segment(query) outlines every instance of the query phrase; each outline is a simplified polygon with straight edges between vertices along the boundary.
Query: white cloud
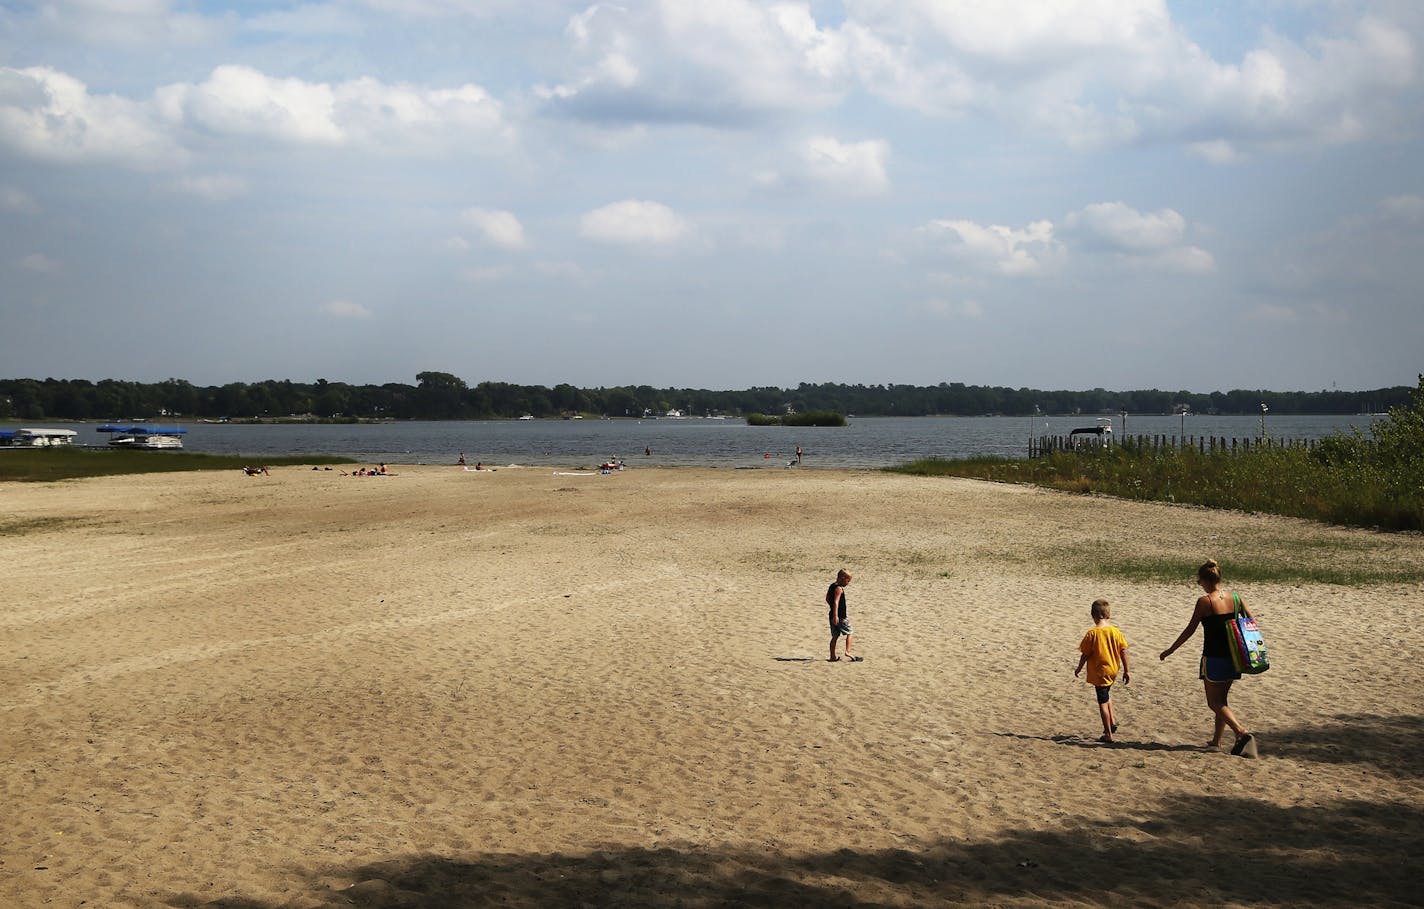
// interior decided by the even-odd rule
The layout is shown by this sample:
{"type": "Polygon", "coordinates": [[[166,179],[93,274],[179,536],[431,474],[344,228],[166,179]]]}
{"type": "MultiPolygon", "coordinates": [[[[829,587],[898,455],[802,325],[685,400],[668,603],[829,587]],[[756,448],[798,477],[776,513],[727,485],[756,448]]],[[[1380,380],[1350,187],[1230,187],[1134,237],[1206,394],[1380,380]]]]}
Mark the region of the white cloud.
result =
{"type": "Polygon", "coordinates": [[[664,246],[676,243],[692,233],[692,225],[668,207],[655,201],[626,200],[602,207],[584,214],[580,220],[580,234],[587,238],[603,242],[633,246],[664,246]]]}
{"type": "Polygon", "coordinates": [[[950,301],[942,299],[931,299],[922,304],[921,311],[932,318],[945,320],[978,319],[984,315],[984,308],[978,301],[971,299],[956,301],[950,301]]]}
{"type": "Polygon", "coordinates": [[[1286,306],[1275,304],[1265,303],[1255,307],[1246,314],[1249,319],[1270,323],[1291,323],[1299,320],[1299,315],[1296,310],[1286,306]]]}
{"type": "Polygon", "coordinates": [[[898,105],[945,114],[975,113],[1059,138],[1072,145],[1179,142],[1213,162],[1233,161],[1254,150],[1354,141],[1414,129],[1418,97],[1416,48],[1410,31],[1376,14],[1359,17],[1335,34],[1313,35],[1298,43],[1270,31],[1237,61],[1218,61],[1188,36],[1163,0],[1006,0],[996,4],[946,3],[935,0],[851,0],[841,35],[858,78],[869,90],[898,105]]]}
{"type": "Polygon", "coordinates": [[[504,280],[512,274],[512,269],[508,266],[501,265],[497,266],[483,266],[466,269],[461,272],[461,278],[465,281],[471,283],[490,283],[504,280]]]}
{"type": "Polygon", "coordinates": [[[882,140],[843,143],[832,137],[818,136],[807,140],[800,152],[806,175],[812,181],[854,195],[872,195],[884,192],[890,186],[885,164],[889,154],[889,144],[882,140]]]}
{"type": "Polygon", "coordinates": [[[1195,152],[1215,162],[1232,161],[1251,151],[1353,142],[1415,128],[1409,110],[1417,104],[1417,57],[1409,33],[1382,20],[1366,17],[1338,36],[1312,36],[1303,45],[1268,32],[1262,45],[1245,53],[1239,63],[1216,62],[1184,38],[1176,40],[1172,55],[1136,89],[1128,82],[1120,85],[1123,112],[1140,125],[1145,138],[1186,140],[1195,152]]]}
{"type": "MultiPolygon", "coordinates": [[[[1186,242],[1187,221],[1172,208],[1146,214],[1120,202],[1092,204],[1065,217],[1061,226],[1042,219],[1019,228],[960,219],[942,219],[929,222],[915,231],[923,251],[949,258],[968,273],[1010,277],[1032,275],[1062,268],[1074,257],[1100,255],[1116,265],[1138,269],[1197,274],[1215,271],[1215,261],[1210,252],[1186,242]]],[[[962,280],[964,275],[931,271],[926,275],[937,283],[951,285],[962,280]]]]}
{"type": "Polygon", "coordinates": [[[534,264],[534,268],[539,274],[556,279],[571,281],[582,281],[587,279],[588,275],[584,268],[575,262],[567,261],[541,261],[534,264]]]}
{"type": "Polygon", "coordinates": [[[1214,164],[1228,164],[1240,161],[1245,157],[1240,150],[1231,142],[1224,139],[1213,139],[1189,143],[1188,148],[1195,155],[1214,164]]]}
{"type": "Polygon", "coordinates": [[[354,13],[351,7],[328,3],[311,3],[305,5],[253,15],[242,22],[242,27],[245,32],[276,35],[289,39],[294,37],[317,38],[334,36],[359,37],[365,25],[354,13]]]}
{"type": "Polygon", "coordinates": [[[328,315],[342,319],[367,320],[373,317],[372,311],[362,304],[347,300],[332,300],[322,305],[321,310],[328,315]]]}
{"type": "Polygon", "coordinates": [[[396,147],[454,149],[464,152],[498,153],[507,150],[515,137],[514,130],[506,120],[502,105],[481,86],[468,84],[446,89],[434,89],[404,84],[387,85],[369,78],[336,85],[337,120],[354,140],[396,147]]]}
{"type": "Polygon", "coordinates": [[[1162,251],[1149,258],[1148,264],[1160,267],[1165,270],[1188,274],[1208,274],[1216,271],[1216,260],[1212,253],[1198,246],[1187,245],[1162,251]]]}
{"type": "Polygon", "coordinates": [[[215,68],[204,83],[177,83],[161,87],[155,94],[155,105],[170,124],[228,137],[251,137],[264,141],[321,146],[351,145],[415,151],[437,148],[500,152],[513,140],[513,132],[505,121],[501,105],[481,87],[471,84],[445,89],[422,88],[405,84],[386,84],[369,77],[332,84],[271,76],[246,66],[226,65],[215,68]]]}
{"type": "MultiPolygon", "coordinates": [[[[420,17],[434,19],[468,19],[474,21],[510,19],[520,16],[531,16],[542,13],[542,7],[531,4],[526,0],[357,0],[358,5],[385,13],[395,14],[404,18],[420,17]]],[[[551,3],[549,7],[551,16],[559,5],[551,3]]]]}
{"type": "Polygon", "coordinates": [[[204,83],[196,84],[177,83],[160,88],[155,96],[158,107],[172,123],[189,125],[210,132],[229,136],[252,135],[287,142],[337,144],[346,137],[336,118],[336,96],[330,85],[309,83],[297,78],[272,78],[247,66],[218,66],[204,83]]]}
{"type": "Polygon", "coordinates": [[[1382,216],[1398,223],[1416,226],[1424,225],[1424,196],[1414,195],[1401,195],[1387,198],[1381,201],[1378,207],[1382,216]]]}
{"type": "Polygon", "coordinates": [[[1090,239],[1117,250],[1136,252],[1164,250],[1180,244],[1185,233],[1185,220],[1176,210],[1164,209],[1154,213],[1143,213],[1121,202],[1093,203],[1079,211],[1071,213],[1065,219],[1065,226],[1081,230],[1090,239]]]}
{"type": "Polygon", "coordinates": [[[556,110],[603,123],[699,123],[721,126],[832,108],[858,87],[910,109],[947,115],[977,114],[1079,145],[1179,142],[1210,161],[1232,161],[1257,148],[1349,141],[1411,127],[1417,60],[1411,33],[1379,16],[1361,17],[1337,34],[1313,36],[1298,44],[1271,32],[1236,61],[1218,61],[1188,36],[1164,0],[1007,0],[994,4],[945,3],[940,0],[847,0],[843,22],[816,21],[810,6],[729,0],[709,5],[657,0],[635,5],[595,4],[571,19],[566,30],[579,67],[566,80],[535,91],[556,110]]]}
{"type": "Polygon", "coordinates": [[[966,220],[934,220],[918,229],[918,234],[931,250],[948,256],[971,269],[1007,276],[1028,275],[1038,273],[1061,260],[1064,251],[1062,243],[1055,238],[1053,224],[1049,221],[1036,221],[1021,229],[998,225],[982,225],[966,220]]]}
{"type": "Polygon", "coordinates": [[[38,252],[32,252],[22,257],[19,262],[20,266],[26,270],[42,274],[54,274],[59,272],[63,264],[57,260],[38,252]]]}
{"type": "Polygon", "coordinates": [[[741,123],[778,113],[824,108],[840,100],[847,71],[844,43],[835,30],[819,27],[806,6],[784,3],[767,5],[746,0],[722,0],[716,3],[690,3],[675,0],[626,5],[596,4],[571,19],[566,30],[579,66],[564,82],[539,88],[537,94],[557,110],[582,118],[613,123],[741,123]]]}
{"type": "Polygon", "coordinates": [[[179,178],[173,186],[180,192],[213,202],[227,201],[246,194],[248,190],[248,183],[243,177],[227,174],[213,174],[209,175],[190,175],[179,178]]]}
{"type": "Polygon", "coordinates": [[[64,163],[95,161],[119,162],[142,168],[157,168],[182,159],[183,153],[152,116],[151,108],[118,96],[90,94],[84,82],[47,67],[19,69],[0,67],[0,144],[28,157],[64,163]]]}
{"type": "MultiPolygon", "coordinates": [[[[70,163],[111,162],[152,169],[182,164],[189,156],[182,142],[205,148],[216,140],[246,138],[261,143],[368,148],[400,152],[445,151],[503,153],[515,139],[499,103],[480,87],[469,84],[447,89],[420,88],[363,78],[334,84],[273,77],[246,66],[218,66],[203,83],[176,83],[158,87],[150,101],[139,102],[113,95],[92,95],[82,81],[44,66],[25,69],[0,68],[0,144],[32,158],[70,163]]],[[[207,191],[231,192],[235,186],[209,183],[207,191]]],[[[191,184],[201,194],[204,177],[191,184]]]]}
{"type": "Polygon", "coordinates": [[[462,213],[462,220],[479,230],[486,243],[502,248],[514,250],[523,249],[528,245],[522,225],[516,216],[507,211],[478,208],[471,208],[462,213]]]}
{"type": "Polygon", "coordinates": [[[882,194],[891,187],[886,165],[891,149],[886,140],[868,140],[856,142],[843,142],[830,136],[813,136],[802,140],[789,151],[791,162],[781,169],[765,167],[752,169],[748,174],[749,183],[759,190],[777,192],[819,189],[850,197],[868,197],[882,194]]]}
{"type": "Polygon", "coordinates": [[[33,214],[38,212],[39,208],[33,197],[21,190],[7,186],[0,186],[0,210],[26,214],[33,214]]]}
{"type": "Polygon", "coordinates": [[[1145,213],[1120,202],[1094,203],[1064,218],[1063,238],[1078,249],[1111,253],[1140,264],[1186,273],[1205,273],[1215,270],[1214,257],[1204,249],[1186,243],[1187,221],[1181,214],[1171,208],[1145,213]]]}
{"type": "Polygon", "coordinates": [[[997,4],[945,3],[934,0],[855,0],[851,5],[857,19],[888,32],[908,37],[911,31],[932,35],[964,57],[1020,69],[1056,69],[1069,61],[1153,42],[1167,29],[1169,16],[1163,0],[1076,0],[1072,2],[1033,0],[1002,0],[997,4]]]}
{"type": "Polygon", "coordinates": [[[40,15],[48,28],[87,44],[126,47],[161,46],[167,47],[203,44],[218,36],[224,28],[222,21],[173,10],[173,5],[165,0],[45,0],[38,4],[40,15]]]}
{"type": "Polygon", "coordinates": [[[1268,285],[1298,301],[1312,295],[1333,305],[1345,301],[1354,309],[1375,307],[1385,300],[1409,301],[1405,306],[1417,308],[1418,288],[1424,281],[1424,196],[1400,195],[1384,198],[1366,210],[1341,218],[1328,228],[1283,244],[1263,265],[1268,285]],[[1341,287],[1353,288],[1348,295],[1341,293],[1341,287]]]}

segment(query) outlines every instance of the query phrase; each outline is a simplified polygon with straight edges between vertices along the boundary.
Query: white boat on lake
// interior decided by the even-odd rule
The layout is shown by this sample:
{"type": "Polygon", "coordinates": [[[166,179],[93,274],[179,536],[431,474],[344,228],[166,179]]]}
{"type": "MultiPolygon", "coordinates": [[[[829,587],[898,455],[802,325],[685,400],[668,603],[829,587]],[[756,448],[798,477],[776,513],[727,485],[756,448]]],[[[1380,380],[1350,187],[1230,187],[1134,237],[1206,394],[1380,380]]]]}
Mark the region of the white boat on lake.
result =
{"type": "Polygon", "coordinates": [[[104,425],[99,427],[97,431],[110,433],[109,445],[115,447],[142,450],[175,450],[184,448],[181,437],[187,430],[174,427],[150,427],[139,425],[120,426],[116,425],[104,425]]]}
{"type": "Polygon", "coordinates": [[[61,429],[35,428],[20,427],[12,431],[0,431],[0,444],[16,447],[54,447],[71,446],[77,434],[75,430],[61,429]]]}

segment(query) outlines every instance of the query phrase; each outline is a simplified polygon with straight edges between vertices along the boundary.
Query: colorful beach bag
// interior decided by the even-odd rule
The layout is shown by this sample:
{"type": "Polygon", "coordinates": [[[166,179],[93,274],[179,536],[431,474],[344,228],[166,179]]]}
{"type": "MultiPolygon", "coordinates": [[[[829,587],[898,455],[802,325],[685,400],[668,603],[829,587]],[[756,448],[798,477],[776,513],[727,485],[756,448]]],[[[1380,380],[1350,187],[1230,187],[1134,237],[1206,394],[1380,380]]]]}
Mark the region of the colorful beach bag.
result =
{"type": "Polygon", "coordinates": [[[1240,596],[1233,593],[1234,607],[1232,619],[1228,626],[1231,643],[1231,653],[1233,662],[1237,671],[1243,674],[1256,674],[1264,672],[1269,668],[1267,649],[1263,636],[1253,618],[1246,614],[1240,596]]]}

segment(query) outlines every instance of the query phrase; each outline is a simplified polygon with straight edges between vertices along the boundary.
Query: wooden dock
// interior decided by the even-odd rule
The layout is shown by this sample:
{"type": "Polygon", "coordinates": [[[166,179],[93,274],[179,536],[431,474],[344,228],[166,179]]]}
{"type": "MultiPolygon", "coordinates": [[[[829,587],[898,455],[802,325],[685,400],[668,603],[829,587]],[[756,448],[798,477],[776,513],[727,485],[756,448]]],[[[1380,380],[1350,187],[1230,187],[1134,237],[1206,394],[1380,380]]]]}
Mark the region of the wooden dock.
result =
{"type": "Polygon", "coordinates": [[[1139,453],[1194,449],[1203,454],[1218,452],[1236,454],[1264,448],[1300,448],[1313,449],[1318,443],[1319,439],[1290,439],[1267,437],[1241,437],[1183,436],[1167,434],[1152,435],[1131,435],[1118,438],[1089,435],[1043,435],[1029,440],[1028,458],[1041,457],[1052,453],[1083,451],[1117,447],[1127,452],[1139,453]]]}

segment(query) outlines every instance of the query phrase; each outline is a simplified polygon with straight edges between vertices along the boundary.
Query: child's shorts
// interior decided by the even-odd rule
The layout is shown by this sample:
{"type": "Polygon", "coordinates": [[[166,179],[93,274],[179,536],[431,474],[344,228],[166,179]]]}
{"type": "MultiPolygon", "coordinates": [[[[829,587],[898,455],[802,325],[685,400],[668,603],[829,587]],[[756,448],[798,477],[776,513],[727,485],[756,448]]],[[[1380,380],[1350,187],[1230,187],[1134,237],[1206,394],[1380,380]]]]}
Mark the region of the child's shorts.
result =
{"type": "Polygon", "coordinates": [[[1106,686],[1095,686],[1096,697],[1099,704],[1104,704],[1109,702],[1111,693],[1112,685],[1106,686]]]}
{"type": "Polygon", "coordinates": [[[1241,678],[1241,674],[1235,669],[1234,663],[1230,657],[1220,657],[1202,656],[1199,674],[1200,679],[1217,682],[1224,682],[1237,680],[1241,678]]]}
{"type": "Polygon", "coordinates": [[[851,626],[848,620],[841,620],[837,623],[831,623],[831,630],[833,634],[849,636],[853,633],[851,626]]]}

